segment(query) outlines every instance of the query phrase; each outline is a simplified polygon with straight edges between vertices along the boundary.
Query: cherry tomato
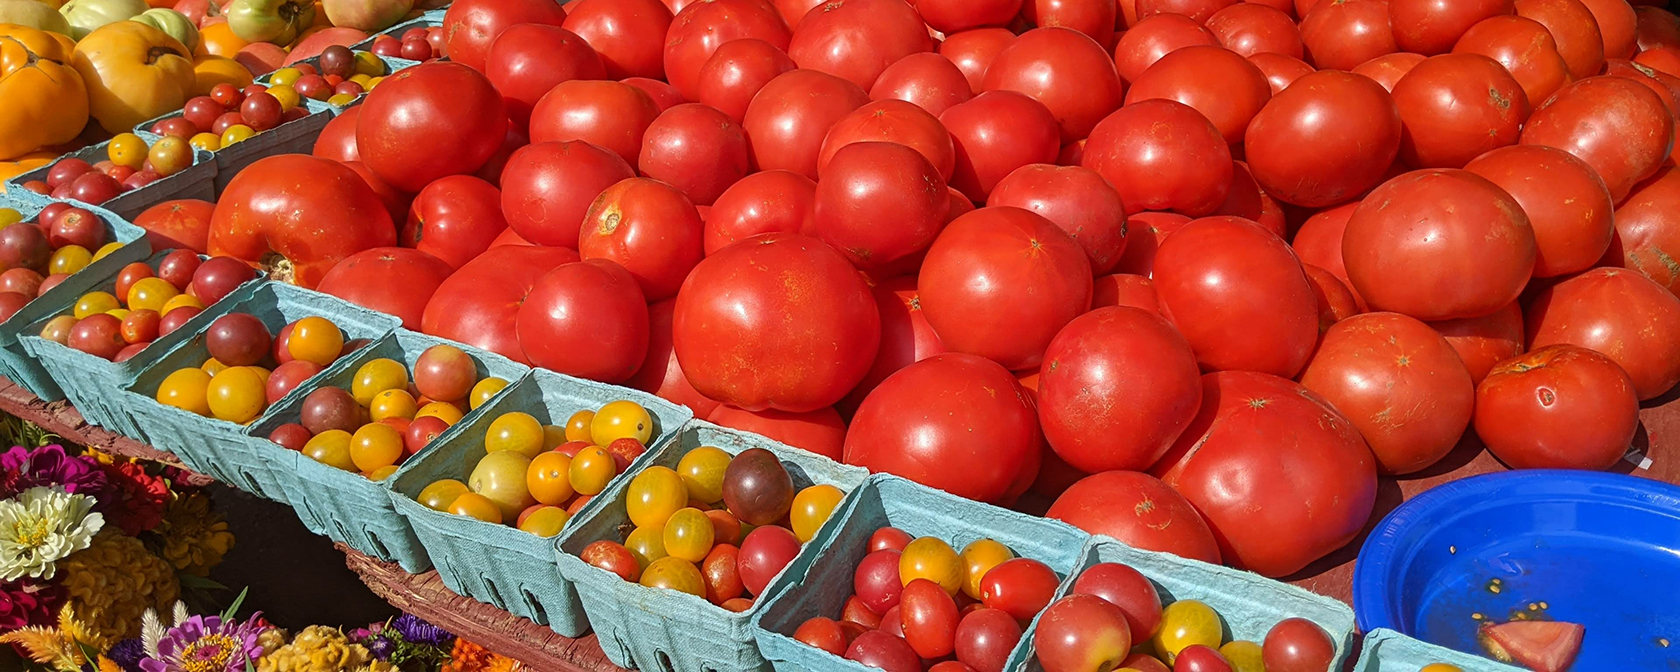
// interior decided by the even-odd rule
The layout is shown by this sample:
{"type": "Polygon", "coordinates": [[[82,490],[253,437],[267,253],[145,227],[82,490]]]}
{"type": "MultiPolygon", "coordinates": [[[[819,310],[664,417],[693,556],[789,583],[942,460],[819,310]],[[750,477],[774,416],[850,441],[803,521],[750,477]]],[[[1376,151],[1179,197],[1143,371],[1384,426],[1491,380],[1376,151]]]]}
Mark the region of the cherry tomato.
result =
{"type": "Polygon", "coordinates": [[[891,527],[883,527],[872,533],[867,548],[871,553],[882,550],[893,550],[902,552],[913,539],[909,534],[899,529],[891,527]]]}
{"type": "Polygon", "coordinates": [[[651,562],[644,570],[640,580],[642,586],[654,588],[665,588],[691,594],[701,598],[705,598],[705,585],[704,578],[694,563],[677,557],[667,556],[651,562]]]}
{"type": "Polygon", "coordinates": [[[354,375],[351,388],[353,398],[361,405],[370,406],[377,395],[388,390],[405,389],[408,384],[408,371],[400,362],[387,358],[379,358],[362,365],[354,375]]]}
{"type": "Polygon", "coordinates": [[[389,425],[375,422],[365,425],[353,433],[350,448],[351,459],[357,470],[364,472],[372,472],[397,463],[403,455],[403,440],[400,432],[389,425]]]}
{"type": "Polygon", "coordinates": [[[859,663],[867,667],[879,668],[887,672],[916,672],[923,669],[922,664],[915,650],[903,639],[886,632],[877,630],[863,633],[856,638],[846,652],[845,658],[859,663]]]}
{"type": "Polygon", "coordinates": [[[1175,662],[1174,672],[1233,672],[1233,668],[1229,661],[1213,647],[1198,645],[1191,645],[1180,651],[1175,662]]]}
{"type": "Polygon", "coordinates": [[[337,326],[325,318],[310,316],[294,322],[287,349],[293,358],[306,360],[325,366],[337,359],[344,347],[344,336],[337,326]]]}
{"type": "Polygon", "coordinates": [[[563,509],[556,506],[537,505],[527,509],[527,513],[522,515],[517,524],[518,529],[546,538],[555,537],[560,533],[570,518],[570,514],[563,509]]]}
{"type": "Polygon", "coordinates": [[[1118,607],[1094,596],[1074,595],[1062,599],[1049,606],[1035,628],[1033,643],[1037,650],[1038,660],[1047,672],[1073,672],[1116,668],[1127,656],[1132,643],[1125,617],[1118,607]]]}
{"type": "MultiPolygon", "coordinates": [[[[1219,654],[1229,662],[1234,672],[1266,672],[1267,667],[1264,662],[1262,646],[1254,642],[1238,640],[1226,643],[1218,649],[1219,654]]],[[[1422,672],[1431,672],[1425,668],[1422,672]]]]}
{"type": "Polygon", "coordinates": [[[717,543],[710,551],[701,564],[706,586],[706,598],[713,603],[719,605],[741,596],[745,589],[739,573],[739,549],[728,543],[717,543]]]}
{"type": "Polygon", "coordinates": [[[979,539],[965,546],[960,554],[966,566],[965,576],[962,586],[962,592],[971,599],[980,600],[983,595],[982,580],[986,574],[994,568],[1015,557],[1013,551],[1001,543],[991,539],[979,539]]]}
{"type": "Polygon", "coordinates": [[[844,493],[835,486],[824,484],[807,487],[794,496],[790,512],[790,521],[792,530],[801,543],[808,542],[829,519],[844,497],[844,493]]]}
{"type": "Polygon", "coordinates": [[[724,475],[732,459],[728,453],[718,448],[710,446],[702,446],[689,451],[679,462],[676,470],[679,474],[686,488],[689,497],[702,502],[713,503],[720,501],[722,497],[724,475]]]}
{"type": "MultiPolygon", "coordinates": [[[[870,610],[856,594],[847,599],[842,611],[842,621],[856,624],[867,630],[873,630],[880,626],[881,616],[870,610]]],[[[895,574],[892,578],[892,585],[901,589],[895,574]]],[[[892,561],[896,563],[896,558],[892,561]]]]}
{"type": "Polygon", "coordinates": [[[168,375],[160,384],[156,394],[156,399],[159,403],[207,417],[212,414],[207,402],[207,390],[212,378],[210,374],[198,368],[187,368],[178,370],[168,375]]]}
{"type": "Polygon", "coordinates": [[[996,609],[980,608],[964,614],[955,631],[955,652],[957,660],[978,672],[1002,672],[1009,657],[1022,636],[1022,628],[1011,615],[996,609]]]}
{"type": "Polygon", "coordinates": [[[723,502],[742,522],[754,525],[766,525],[780,520],[788,515],[795,494],[790,476],[775,455],[763,449],[753,448],[742,452],[732,460],[725,472],[722,486],[723,502]]]}
{"type": "Polygon", "coordinates": [[[481,457],[467,480],[470,490],[488,498],[502,509],[504,519],[513,520],[525,509],[536,503],[527,489],[526,481],[530,460],[523,455],[509,451],[498,451],[481,457]]]}
{"type": "Polygon", "coordinates": [[[903,551],[900,559],[899,572],[901,582],[906,585],[917,579],[929,579],[938,584],[953,596],[960,590],[966,577],[967,565],[954,549],[942,540],[934,537],[920,537],[910,542],[903,551]]]}
{"type": "MultiPolygon", "coordinates": [[[[374,396],[369,406],[370,419],[376,422],[391,418],[414,419],[419,409],[416,400],[405,389],[387,389],[374,396]]],[[[301,360],[295,360],[281,366],[283,368],[301,362],[301,360]]],[[[311,366],[316,366],[319,372],[318,366],[308,362],[302,362],[311,366]]]]}
{"type": "Polygon", "coordinates": [[[1151,640],[1157,654],[1168,664],[1173,664],[1179,653],[1189,646],[1197,645],[1216,648],[1222,643],[1223,623],[1219,615],[1205,603],[1195,600],[1182,600],[1166,605],[1163,610],[1160,628],[1151,640]]]}
{"type": "Polygon", "coordinates": [[[663,544],[669,555],[697,563],[706,559],[713,546],[715,529],[710,518],[701,511],[693,508],[683,508],[670,515],[664,525],[663,544]]]}
{"type": "Polygon", "coordinates": [[[738,569],[742,583],[750,594],[760,597],[768,584],[800,551],[800,543],[790,530],[774,525],[767,525],[753,530],[742,542],[739,553],[738,569]]]}
{"type": "MultiPolygon", "coordinates": [[[[448,345],[438,345],[427,348],[415,361],[413,381],[416,388],[421,394],[433,400],[452,402],[467,398],[469,393],[478,389],[474,384],[477,380],[477,370],[472,358],[458,348],[448,345]]],[[[501,381],[504,388],[507,382],[501,381]]]]}
{"type": "Polygon", "coordinates": [[[499,416],[489,424],[484,440],[484,445],[487,452],[493,452],[505,450],[519,453],[529,458],[533,458],[543,451],[544,431],[541,423],[529,414],[521,412],[509,412],[499,416]]]}
{"type": "Polygon", "coordinates": [[[590,543],[579,554],[579,558],[588,564],[615,574],[625,581],[639,581],[641,569],[634,555],[624,545],[610,541],[602,540],[590,543]]]}
{"type": "Polygon", "coordinates": [[[859,564],[855,571],[853,585],[856,596],[871,613],[877,616],[898,605],[905,582],[900,578],[901,554],[898,550],[881,549],[870,552],[859,564]]]}
{"type": "Polygon", "coordinates": [[[1262,646],[1264,667],[1270,672],[1317,672],[1329,669],[1335,654],[1335,646],[1329,635],[1316,624],[1303,618],[1288,618],[1275,625],[1268,631],[1262,646]]]}
{"type": "Polygon", "coordinates": [[[1133,568],[1117,563],[1099,563],[1086,569],[1075,582],[1070,594],[1098,596],[1117,606],[1125,613],[1133,641],[1144,642],[1155,634],[1161,622],[1163,608],[1154,585],[1143,575],[1133,568]]]}
{"type": "MultiPolygon", "coordinates": [[[[651,439],[654,426],[653,419],[647,410],[633,401],[620,400],[606,403],[591,417],[589,440],[600,446],[606,446],[621,438],[633,438],[645,445],[651,439]]],[[[568,432],[568,440],[572,438],[568,432]]]]}
{"type": "MultiPolygon", "coordinates": [[[[475,410],[487,402],[493,397],[507,387],[508,381],[498,378],[488,377],[473,385],[469,397],[470,401],[469,410],[475,410]]],[[[563,435],[568,440],[572,440],[569,435],[563,435]]]]}
{"type": "Polygon", "coordinates": [[[575,491],[583,495],[594,495],[600,493],[617,473],[614,458],[602,448],[595,446],[589,446],[582,449],[574,456],[569,471],[569,478],[575,491]]]}
{"type": "Polygon", "coordinates": [[[959,617],[958,609],[951,596],[938,584],[926,579],[915,579],[906,584],[903,589],[900,604],[901,625],[907,641],[920,657],[927,659],[937,659],[953,652],[959,617]]]}
{"type": "Polygon", "coordinates": [[[663,546],[663,529],[658,527],[638,527],[630,532],[626,539],[625,545],[635,557],[640,567],[644,570],[654,561],[668,556],[663,546]]]}
{"type": "Polygon", "coordinates": [[[667,525],[668,519],[685,505],[688,499],[686,490],[680,476],[672,469],[660,466],[652,466],[633,478],[628,488],[626,506],[630,520],[639,527],[659,527],[667,525]]]}
{"type": "Polygon", "coordinates": [[[1049,603],[1060,580],[1049,566],[1040,561],[1029,558],[1015,558],[999,565],[987,573],[981,582],[981,601],[987,607],[1001,609],[1023,623],[1028,622],[1049,603]]]}
{"type": "Polygon", "coordinates": [[[816,617],[807,620],[796,629],[793,635],[794,639],[813,647],[821,649],[837,656],[843,656],[852,639],[838,621],[824,617],[816,617]]]}
{"type": "Polygon", "coordinates": [[[423,488],[416,498],[417,502],[433,510],[446,512],[457,497],[470,491],[464,482],[453,479],[443,479],[432,483],[423,488]]]}
{"type": "Polygon", "coordinates": [[[251,367],[231,367],[214,375],[209,382],[206,392],[207,403],[212,415],[218,419],[244,424],[256,419],[266,407],[266,391],[263,376],[251,367]]]}
{"type": "Polygon", "coordinates": [[[547,505],[562,505],[573,496],[574,492],[569,477],[572,458],[562,453],[551,451],[539,453],[533,458],[526,475],[528,490],[537,502],[547,505]]]}
{"type": "Polygon", "coordinates": [[[567,441],[576,441],[591,442],[590,429],[595,412],[588,410],[579,410],[569,417],[565,426],[566,437],[567,441]]]}
{"type": "Polygon", "coordinates": [[[486,497],[477,493],[469,492],[460,495],[449,505],[448,512],[452,514],[470,517],[492,524],[501,524],[504,519],[502,509],[495,503],[486,497]]]}

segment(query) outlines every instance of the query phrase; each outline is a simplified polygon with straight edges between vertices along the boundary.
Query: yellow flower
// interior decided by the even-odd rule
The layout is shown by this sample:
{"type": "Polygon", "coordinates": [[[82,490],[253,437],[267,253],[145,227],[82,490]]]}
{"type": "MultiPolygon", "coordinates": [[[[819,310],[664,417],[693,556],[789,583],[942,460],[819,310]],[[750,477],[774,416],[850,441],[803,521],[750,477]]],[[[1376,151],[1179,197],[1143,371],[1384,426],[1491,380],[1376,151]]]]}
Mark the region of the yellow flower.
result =
{"type": "MultiPolygon", "coordinates": [[[[32,661],[50,666],[55,670],[67,672],[80,672],[86,659],[79,643],[102,650],[106,647],[89,634],[85,625],[78,620],[71,605],[66,604],[59,613],[58,629],[41,626],[23,628],[0,636],[0,644],[14,645],[22,649],[32,661]]],[[[98,660],[98,672],[107,672],[107,663],[110,670],[118,670],[115,664],[101,654],[98,660]]]]}
{"type": "Polygon", "coordinates": [[[179,595],[179,583],[170,564],[149,552],[141,542],[112,528],[97,535],[89,548],[74,554],[64,561],[64,583],[70,595],[70,603],[88,626],[89,642],[104,648],[117,641],[138,635],[141,618],[148,607],[166,612],[179,595]]]}
{"type": "Polygon", "coordinates": [[[485,669],[488,672],[527,672],[526,666],[520,662],[498,654],[491,654],[491,658],[485,669]]]}
{"type": "Polygon", "coordinates": [[[359,644],[351,643],[349,639],[341,630],[324,626],[311,626],[299,632],[290,643],[280,647],[262,658],[258,663],[257,672],[355,672],[369,666],[373,658],[366,648],[359,644]]]}
{"type": "Polygon", "coordinates": [[[211,510],[209,499],[200,492],[185,496],[176,496],[167,507],[158,531],[164,541],[162,556],[178,570],[198,576],[207,576],[210,569],[219,563],[234,543],[234,537],[222,515],[211,510]]]}

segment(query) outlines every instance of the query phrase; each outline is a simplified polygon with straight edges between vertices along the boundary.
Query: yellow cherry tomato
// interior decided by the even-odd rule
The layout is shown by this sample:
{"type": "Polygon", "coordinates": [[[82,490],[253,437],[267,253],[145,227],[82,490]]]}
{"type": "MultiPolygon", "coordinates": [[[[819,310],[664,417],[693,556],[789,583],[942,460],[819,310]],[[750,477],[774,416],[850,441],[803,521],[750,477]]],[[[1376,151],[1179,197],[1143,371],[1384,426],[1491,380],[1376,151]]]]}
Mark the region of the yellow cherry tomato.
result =
{"type": "Polygon", "coordinates": [[[710,504],[722,500],[722,485],[725,472],[732,458],[727,452],[712,446],[701,446],[689,451],[678,463],[677,470],[687,489],[690,498],[710,504]]]}
{"type": "Polygon", "coordinates": [[[353,434],[350,448],[352,460],[359,471],[368,472],[396,464],[403,454],[403,438],[400,432],[389,424],[374,422],[362,426],[353,434]]]}
{"type": "Polygon", "coordinates": [[[370,91],[385,80],[385,76],[378,76],[370,78],[370,79],[365,87],[366,90],[370,91]]]}
{"type": "Polygon", "coordinates": [[[569,478],[576,493],[584,495],[595,495],[600,493],[617,473],[615,459],[600,446],[590,446],[579,451],[573,458],[569,471],[569,478]]]}
{"type": "Polygon", "coordinates": [[[188,143],[197,149],[214,152],[221,148],[221,136],[213,133],[205,132],[200,132],[191,137],[188,143]]]}
{"type": "Polygon", "coordinates": [[[705,597],[704,580],[698,568],[690,561],[672,556],[667,556],[651,563],[646,567],[640,580],[640,585],[652,588],[664,588],[687,593],[701,598],[705,597]]]}
{"type": "Polygon", "coordinates": [[[21,222],[23,219],[21,212],[13,208],[0,208],[0,228],[21,222]]]}
{"type": "Polygon", "coordinates": [[[905,585],[918,578],[931,580],[938,584],[949,594],[954,596],[963,585],[966,575],[966,567],[958,553],[942,540],[931,537],[922,537],[913,540],[903,549],[899,566],[901,582],[905,585]]]}
{"type": "Polygon", "coordinates": [[[651,466],[633,478],[627,490],[626,508],[631,522],[640,527],[664,526],[672,515],[685,506],[688,499],[687,491],[681,478],[674,470],[661,466],[651,466]]]}
{"type": "Polygon", "coordinates": [[[386,74],[386,65],[376,54],[366,51],[355,52],[355,71],[365,82],[369,78],[386,74]]]}
{"type": "Polygon", "coordinates": [[[103,313],[121,307],[116,297],[107,292],[95,291],[85,294],[79,298],[72,311],[73,316],[79,320],[95,314],[103,313]]]}
{"type": "Polygon", "coordinates": [[[93,261],[97,261],[122,248],[125,244],[118,242],[112,242],[104,245],[95,252],[92,257],[93,261]]]}
{"type": "Polygon", "coordinates": [[[206,307],[198,298],[190,294],[183,293],[165,302],[161,310],[159,311],[160,315],[167,315],[172,311],[178,308],[187,307],[196,308],[201,310],[206,307]]]}
{"type": "Polygon", "coordinates": [[[148,153],[149,147],[143,139],[132,133],[122,133],[112,137],[107,146],[108,159],[115,165],[129,167],[138,171],[144,166],[148,153]]]}
{"type": "Polygon", "coordinates": [[[406,390],[409,380],[407,368],[400,362],[387,358],[378,358],[363,364],[354,375],[351,388],[352,396],[358,404],[369,406],[377,395],[388,390],[399,389],[406,390]]]}
{"type": "Polygon", "coordinates": [[[1232,672],[1267,672],[1264,664],[1261,645],[1251,641],[1238,640],[1224,644],[1218,650],[1232,666],[1232,672]]]}
{"type": "Polygon", "coordinates": [[[486,522],[499,525],[503,522],[504,518],[502,509],[489,499],[482,495],[471,492],[467,492],[458,496],[448,507],[448,513],[474,518],[486,522]]]}
{"type": "Polygon", "coordinates": [[[352,434],[340,429],[330,429],[314,436],[306,443],[302,452],[316,461],[344,471],[356,471],[351,455],[352,434]]]}
{"type": "Polygon", "coordinates": [[[301,97],[292,86],[281,85],[270,87],[266,92],[275,97],[280,104],[282,111],[288,111],[298,106],[301,101],[301,97]]]}
{"type": "Polygon", "coordinates": [[[626,539],[625,546],[637,560],[639,567],[645,570],[651,563],[668,555],[663,546],[663,527],[639,527],[632,530],[626,539]]]}
{"type": "Polygon", "coordinates": [[[553,450],[559,446],[567,442],[565,437],[564,428],[556,425],[543,425],[543,437],[542,444],[544,450],[553,450]]]}
{"type": "Polygon", "coordinates": [[[453,479],[443,479],[427,485],[416,497],[416,501],[430,509],[438,511],[447,511],[456,498],[470,491],[464,482],[453,479]]]}
{"type": "Polygon", "coordinates": [[[1462,669],[1454,665],[1443,663],[1432,663],[1422,668],[1419,672],[1462,672],[1462,669]]]}
{"type": "Polygon", "coordinates": [[[226,128],[219,139],[220,147],[224,148],[231,145],[241,142],[255,135],[256,131],[250,127],[243,124],[236,124],[226,128]]]}
{"type": "Polygon", "coordinates": [[[570,517],[564,509],[556,506],[541,506],[527,515],[518,525],[518,529],[534,534],[540,537],[553,537],[559,534],[570,517]]]}
{"type": "Polygon", "coordinates": [[[844,493],[832,485],[821,484],[805,488],[795,495],[790,512],[790,521],[792,530],[801,543],[810,541],[828,519],[844,497],[844,493]]]}
{"type": "Polygon", "coordinates": [[[508,381],[499,378],[487,377],[474,385],[469,396],[469,409],[474,411],[508,386],[508,381]]]}
{"type": "Polygon", "coordinates": [[[271,75],[268,86],[270,91],[275,87],[285,86],[289,87],[301,77],[302,73],[298,69],[290,67],[284,67],[275,70],[271,75]]]}
{"type": "Polygon", "coordinates": [[[442,420],[448,425],[452,426],[462,419],[463,414],[457,406],[444,402],[431,402],[420,408],[414,415],[414,419],[425,417],[436,417],[442,420]]]}
{"type": "Polygon", "coordinates": [[[180,290],[166,280],[158,277],[149,277],[137,281],[129,287],[127,297],[127,307],[133,310],[146,309],[160,312],[166,302],[174,298],[180,294],[180,290]]]}
{"type": "Polygon", "coordinates": [[[1217,649],[1222,641],[1223,626],[1219,615],[1205,603],[1195,600],[1182,600],[1166,605],[1163,609],[1159,628],[1151,640],[1158,656],[1169,665],[1173,664],[1179,652],[1192,645],[1201,645],[1217,649]]]}
{"type": "Polygon", "coordinates": [[[92,262],[92,253],[79,245],[66,245],[54,251],[49,259],[49,274],[60,274],[69,275],[80,271],[92,262]]]}
{"type": "Polygon", "coordinates": [[[118,318],[120,320],[125,319],[132,313],[127,309],[118,308],[107,311],[105,314],[118,318]]]}
{"type": "Polygon", "coordinates": [[[228,368],[227,366],[214,358],[209,358],[200,366],[203,370],[213,376],[228,368]]]}
{"type": "Polygon", "coordinates": [[[533,458],[542,452],[544,435],[541,423],[529,414],[521,412],[509,412],[499,416],[492,421],[486,432],[485,445],[486,452],[511,451],[533,458]]]}
{"type": "Polygon", "coordinates": [[[311,315],[294,322],[288,342],[288,348],[292,357],[326,366],[336,360],[343,349],[344,343],[343,334],[337,326],[325,318],[311,315]]]}
{"type": "Polygon", "coordinates": [[[591,437],[590,429],[595,413],[589,410],[580,410],[569,417],[565,426],[566,437],[568,441],[580,441],[594,443],[591,437]]]}
{"type": "Polygon", "coordinates": [[[370,419],[376,422],[389,418],[414,419],[418,411],[417,402],[406,389],[387,389],[374,396],[369,406],[370,419]]]}
{"type": "Polygon", "coordinates": [[[358,72],[349,78],[347,81],[351,81],[356,83],[361,86],[365,90],[367,82],[371,80],[371,76],[367,74],[358,72]]]}
{"type": "Polygon", "coordinates": [[[669,556],[679,558],[695,563],[703,561],[711,550],[714,543],[715,528],[710,518],[701,510],[694,508],[683,508],[670,515],[663,531],[662,542],[669,556]]]}
{"type": "Polygon", "coordinates": [[[330,105],[341,107],[347,106],[356,100],[356,94],[346,93],[335,93],[325,101],[330,105]]]}
{"type": "Polygon", "coordinates": [[[547,505],[561,505],[571,498],[575,492],[570,481],[570,469],[573,459],[562,453],[547,450],[531,460],[526,476],[528,490],[537,502],[547,505]]]}
{"type": "Polygon", "coordinates": [[[504,520],[515,520],[521,511],[536,503],[528,490],[526,476],[529,470],[530,460],[522,455],[511,451],[500,451],[482,456],[466,482],[472,491],[487,497],[501,508],[504,520]]]}
{"type": "Polygon", "coordinates": [[[212,376],[207,389],[207,402],[214,417],[239,424],[245,424],[257,418],[266,407],[265,381],[261,375],[247,367],[230,367],[212,376]]]}
{"type": "Polygon", "coordinates": [[[965,568],[965,576],[962,586],[963,593],[977,600],[982,598],[981,582],[985,574],[998,565],[1015,557],[1011,549],[1001,543],[991,539],[981,539],[968,544],[961,553],[965,568]]]}
{"type": "Polygon", "coordinates": [[[645,446],[651,437],[653,429],[652,419],[647,410],[635,402],[621,400],[608,403],[595,413],[590,423],[590,438],[596,445],[608,446],[615,440],[622,438],[634,438],[645,446]]]}
{"type": "Polygon", "coordinates": [[[212,376],[203,370],[197,368],[179,369],[168,375],[161,383],[156,394],[156,399],[159,403],[191,412],[201,416],[209,417],[212,413],[207,402],[207,392],[212,376]]]}
{"type": "Polygon", "coordinates": [[[383,480],[394,474],[398,469],[398,465],[388,465],[381,468],[365,474],[365,477],[372,481],[378,482],[383,480]]]}

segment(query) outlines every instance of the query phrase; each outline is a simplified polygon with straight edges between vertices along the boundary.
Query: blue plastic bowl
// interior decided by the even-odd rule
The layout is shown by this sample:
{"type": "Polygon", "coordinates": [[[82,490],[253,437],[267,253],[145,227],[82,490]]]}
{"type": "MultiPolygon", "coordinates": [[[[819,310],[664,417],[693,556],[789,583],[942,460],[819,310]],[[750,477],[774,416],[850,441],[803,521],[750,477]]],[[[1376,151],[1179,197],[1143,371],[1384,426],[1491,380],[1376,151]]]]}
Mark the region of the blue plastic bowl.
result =
{"type": "Polygon", "coordinates": [[[1674,598],[1680,595],[1680,487],[1637,477],[1591,472],[1537,470],[1499,473],[1470,478],[1430,489],[1390,513],[1375,529],[1362,548],[1354,573],[1353,596],[1357,620],[1362,632],[1386,627],[1428,642],[1470,653],[1483,653],[1477,641],[1478,617],[1501,623],[1520,613],[1586,625],[1585,640],[1573,671],[1680,669],[1680,613],[1674,598]]]}

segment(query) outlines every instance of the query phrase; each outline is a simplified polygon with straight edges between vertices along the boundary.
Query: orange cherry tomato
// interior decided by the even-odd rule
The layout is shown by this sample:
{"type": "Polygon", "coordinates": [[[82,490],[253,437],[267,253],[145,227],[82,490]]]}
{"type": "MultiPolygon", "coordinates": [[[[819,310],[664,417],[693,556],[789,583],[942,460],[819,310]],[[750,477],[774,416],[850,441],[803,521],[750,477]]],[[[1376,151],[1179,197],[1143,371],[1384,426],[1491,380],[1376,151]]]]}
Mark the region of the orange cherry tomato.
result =
{"type": "Polygon", "coordinates": [[[288,348],[293,358],[313,362],[322,366],[327,366],[337,359],[344,347],[344,337],[339,328],[327,319],[316,316],[309,316],[294,322],[288,342],[288,348]]]}
{"type": "Polygon", "coordinates": [[[450,504],[448,512],[452,514],[466,516],[494,524],[501,524],[503,520],[503,513],[500,507],[485,496],[471,492],[467,492],[460,495],[450,504]]]}
{"type": "Polygon", "coordinates": [[[573,459],[562,453],[550,451],[539,454],[532,460],[527,472],[527,486],[530,493],[539,503],[547,505],[561,505],[573,496],[574,492],[570,479],[570,470],[573,459]]]}

